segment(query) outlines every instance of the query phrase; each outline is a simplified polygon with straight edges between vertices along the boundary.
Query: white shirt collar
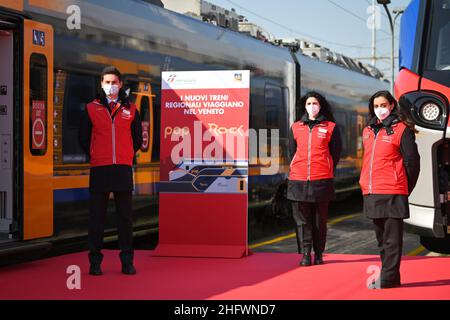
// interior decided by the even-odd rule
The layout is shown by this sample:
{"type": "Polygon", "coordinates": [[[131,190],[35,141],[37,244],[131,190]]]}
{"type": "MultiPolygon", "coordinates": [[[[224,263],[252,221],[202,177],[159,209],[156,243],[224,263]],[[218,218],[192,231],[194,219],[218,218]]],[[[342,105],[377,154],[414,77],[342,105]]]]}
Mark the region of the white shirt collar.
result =
{"type": "Polygon", "coordinates": [[[112,102],[117,103],[118,99],[117,97],[115,100],[112,100],[107,97],[106,96],[108,105],[112,102]]]}

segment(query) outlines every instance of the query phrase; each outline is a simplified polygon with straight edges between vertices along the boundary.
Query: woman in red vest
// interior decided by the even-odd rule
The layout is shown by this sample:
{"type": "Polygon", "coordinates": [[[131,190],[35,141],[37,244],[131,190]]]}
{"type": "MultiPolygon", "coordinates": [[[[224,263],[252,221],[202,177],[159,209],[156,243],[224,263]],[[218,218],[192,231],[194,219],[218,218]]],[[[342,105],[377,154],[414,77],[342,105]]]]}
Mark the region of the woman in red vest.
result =
{"type": "Polygon", "coordinates": [[[420,168],[420,159],[415,141],[415,132],[414,123],[398,110],[397,103],[393,96],[387,91],[381,91],[374,94],[369,100],[369,120],[368,125],[363,131],[364,154],[360,182],[364,198],[364,214],[373,221],[382,263],[381,275],[379,279],[370,285],[370,288],[390,288],[400,286],[400,266],[403,242],[403,219],[409,218],[409,210],[408,197],[416,185],[420,168]]]}
{"type": "Polygon", "coordinates": [[[326,242],[328,205],[330,201],[335,199],[334,180],[334,172],[340,157],[341,149],[341,138],[329,105],[326,99],[320,94],[316,92],[308,92],[300,101],[298,113],[300,119],[292,125],[290,133],[290,143],[291,163],[288,183],[287,198],[293,202],[293,216],[296,223],[296,229],[298,249],[303,255],[300,265],[305,266],[311,265],[311,252],[314,248],[314,264],[323,264],[323,254],[326,242]]]}

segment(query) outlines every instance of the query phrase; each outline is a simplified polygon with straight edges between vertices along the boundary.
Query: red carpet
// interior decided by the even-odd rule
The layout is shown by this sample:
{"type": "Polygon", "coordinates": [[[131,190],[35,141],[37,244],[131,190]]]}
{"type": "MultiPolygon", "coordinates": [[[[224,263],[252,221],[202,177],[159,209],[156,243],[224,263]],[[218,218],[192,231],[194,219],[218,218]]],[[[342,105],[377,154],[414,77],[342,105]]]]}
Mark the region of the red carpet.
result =
{"type": "Polygon", "coordinates": [[[72,254],[4,268],[0,268],[0,299],[150,299],[169,300],[231,299],[260,300],[347,299],[450,299],[450,257],[404,257],[401,269],[403,287],[394,289],[374,290],[366,290],[367,266],[380,264],[378,257],[357,255],[325,255],[326,264],[320,266],[298,267],[299,256],[295,254],[269,253],[257,253],[242,259],[180,258],[153,257],[153,251],[137,251],[135,260],[138,276],[121,275],[118,251],[105,251],[105,259],[102,265],[104,276],[94,277],[87,274],[88,270],[87,253],[72,254]],[[69,290],[66,285],[67,277],[66,270],[69,265],[78,265],[81,269],[81,290],[69,290]]]}

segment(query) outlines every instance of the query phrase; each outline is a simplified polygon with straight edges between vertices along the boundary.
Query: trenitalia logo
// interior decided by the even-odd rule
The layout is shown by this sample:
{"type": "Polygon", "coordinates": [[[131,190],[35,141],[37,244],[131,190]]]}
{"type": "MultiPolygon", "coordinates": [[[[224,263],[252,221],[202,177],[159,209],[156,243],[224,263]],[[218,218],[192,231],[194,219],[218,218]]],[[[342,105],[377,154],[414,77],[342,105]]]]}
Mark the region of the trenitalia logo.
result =
{"type": "Polygon", "coordinates": [[[167,81],[167,82],[172,83],[176,80],[176,76],[177,75],[174,74],[170,75],[167,81]]]}
{"type": "Polygon", "coordinates": [[[179,75],[175,74],[171,74],[167,79],[167,81],[165,82],[169,83],[174,84],[174,83],[186,85],[195,85],[197,81],[196,79],[192,78],[183,78],[183,76],[179,77],[179,75]]]}
{"type": "Polygon", "coordinates": [[[232,89],[249,89],[250,85],[250,72],[247,70],[230,70],[226,71],[162,71],[162,77],[163,81],[162,86],[162,90],[193,89],[223,89],[227,88],[232,89]]]}

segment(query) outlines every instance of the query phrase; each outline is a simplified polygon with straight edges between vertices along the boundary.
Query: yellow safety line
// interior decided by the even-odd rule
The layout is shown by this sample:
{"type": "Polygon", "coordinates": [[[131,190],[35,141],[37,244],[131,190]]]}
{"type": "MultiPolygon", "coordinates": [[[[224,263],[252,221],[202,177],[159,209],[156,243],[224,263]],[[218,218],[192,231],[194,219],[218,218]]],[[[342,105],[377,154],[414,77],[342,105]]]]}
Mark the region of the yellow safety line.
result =
{"type": "Polygon", "coordinates": [[[353,215],[349,215],[334,219],[329,222],[328,225],[334,225],[343,221],[348,220],[361,215],[362,214],[351,214],[353,215]]]}
{"type": "MultiPolygon", "coordinates": [[[[266,245],[267,245],[283,241],[284,240],[294,238],[296,237],[296,233],[292,233],[285,236],[278,237],[270,240],[254,244],[249,246],[250,249],[252,249],[266,245]]],[[[330,221],[328,223],[329,226],[334,225],[340,222],[351,219],[355,217],[361,215],[359,214],[351,214],[353,215],[348,215],[343,217],[337,218],[330,221]]]]}
{"type": "Polygon", "coordinates": [[[275,243],[278,242],[280,242],[287,239],[293,238],[297,235],[294,233],[290,233],[292,234],[288,234],[288,235],[276,238],[263,242],[255,244],[249,246],[250,249],[253,249],[262,246],[275,243]]]}
{"type": "Polygon", "coordinates": [[[426,250],[426,248],[422,246],[419,246],[419,247],[413,250],[408,253],[407,252],[407,256],[416,256],[420,254],[421,253],[426,250]]]}

